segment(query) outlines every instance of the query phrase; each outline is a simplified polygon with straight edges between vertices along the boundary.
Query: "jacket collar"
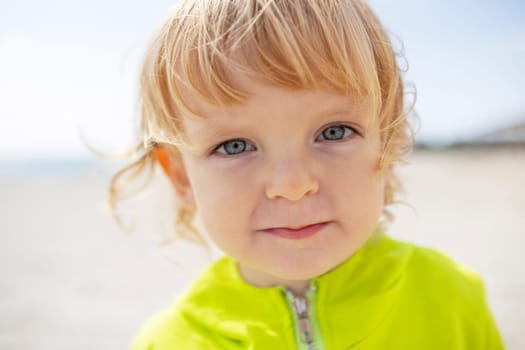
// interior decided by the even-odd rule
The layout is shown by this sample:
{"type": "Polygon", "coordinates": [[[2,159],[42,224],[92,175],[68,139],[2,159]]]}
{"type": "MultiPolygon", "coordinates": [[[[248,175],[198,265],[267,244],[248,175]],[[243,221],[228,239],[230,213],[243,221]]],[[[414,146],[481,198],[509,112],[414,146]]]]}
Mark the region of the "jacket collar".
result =
{"type": "MultiPolygon", "coordinates": [[[[372,332],[390,311],[400,293],[403,280],[403,271],[409,255],[408,246],[401,246],[381,231],[376,231],[364,246],[343,263],[325,274],[313,280],[317,287],[317,299],[316,312],[325,344],[329,348],[346,348],[363,340],[372,332]]],[[[189,291],[183,298],[184,302],[180,304],[183,312],[188,317],[196,319],[204,326],[231,339],[257,344],[259,336],[265,338],[265,346],[273,338],[282,348],[283,342],[293,349],[294,343],[293,332],[283,331],[292,328],[290,311],[283,292],[283,287],[260,288],[250,285],[243,280],[239,273],[236,262],[231,257],[223,257],[216,262],[197,280],[189,291]]]]}

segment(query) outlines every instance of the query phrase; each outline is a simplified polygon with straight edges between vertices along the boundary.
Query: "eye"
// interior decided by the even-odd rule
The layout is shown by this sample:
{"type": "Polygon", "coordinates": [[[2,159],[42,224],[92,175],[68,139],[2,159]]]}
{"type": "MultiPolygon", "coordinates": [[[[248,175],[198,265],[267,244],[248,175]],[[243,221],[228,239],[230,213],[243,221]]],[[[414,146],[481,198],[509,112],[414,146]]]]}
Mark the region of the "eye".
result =
{"type": "Polygon", "coordinates": [[[354,129],[348,126],[344,125],[333,125],[324,129],[321,133],[316,139],[316,141],[339,141],[347,138],[353,134],[356,133],[354,129]]]}
{"type": "Polygon", "coordinates": [[[224,155],[236,155],[248,151],[254,151],[255,147],[251,144],[244,140],[240,139],[233,139],[224,142],[217,146],[212,153],[218,153],[224,155]]]}

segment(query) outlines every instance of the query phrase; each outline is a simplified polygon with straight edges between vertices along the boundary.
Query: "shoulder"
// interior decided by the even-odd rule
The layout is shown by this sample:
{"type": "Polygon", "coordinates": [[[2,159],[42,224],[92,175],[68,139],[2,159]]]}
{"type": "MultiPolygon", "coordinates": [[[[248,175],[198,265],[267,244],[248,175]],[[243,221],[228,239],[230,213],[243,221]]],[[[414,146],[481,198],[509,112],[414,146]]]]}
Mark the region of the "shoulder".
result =
{"type": "Polygon", "coordinates": [[[174,307],[170,307],[157,313],[146,320],[135,339],[132,346],[132,350],[151,350],[158,349],[157,344],[162,343],[171,343],[172,332],[173,326],[176,322],[176,313],[174,307]]]}
{"type": "Polygon", "coordinates": [[[442,296],[449,293],[458,296],[468,296],[474,299],[479,299],[484,297],[484,284],[478,273],[464,265],[458,262],[443,252],[436,249],[394,239],[387,236],[382,244],[383,246],[383,255],[388,257],[392,260],[402,260],[403,271],[406,279],[410,282],[417,284],[420,290],[429,289],[438,293],[442,296]]]}
{"type": "Polygon", "coordinates": [[[484,298],[484,286],[480,277],[476,272],[457,262],[443,252],[434,249],[395,239],[384,233],[377,236],[374,241],[368,244],[367,248],[362,254],[362,259],[366,262],[374,261],[374,265],[367,263],[367,269],[371,270],[376,275],[380,275],[383,279],[390,276],[391,284],[397,281],[402,283],[407,290],[404,292],[413,292],[415,297],[420,297],[428,300],[434,297],[449,303],[455,299],[475,305],[481,303],[484,298]]]}
{"type": "Polygon", "coordinates": [[[419,283],[421,287],[429,287],[431,286],[439,291],[441,295],[448,293],[461,297],[461,296],[468,297],[474,301],[476,300],[481,301],[484,297],[484,286],[482,280],[477,272],[458,262],[446,254],[433,248],[417,246],[409,243],[401,243],[412,246],[410,258],[407,264],[407,269],[411,277],[419,283]]]}
{"type": "Polygon", "coordinates": [[[393,246],[399,246],[406,254],[406,261],[404,269],[404,297],[413,305],[434,315],[448,320],[455,319],[465,323],[471,323],[477,327],[484,325],[482,320],[490,321],[491,315],[486,298],[486,293],[483,281],[478,273],[453,259],[445,253],[432,248],[419,246],[411,243],[392,240],[393,246]]]}
{"type": "Polygon", "coordinates": [[[469,344],[477,344],[468,348],[503,349],[503,345],[500,335],[488,304],[484,282],[478,273],[456,261],[444,253],[432,248],[418,246],[414,244],[392,240],[395,245],[404,246],[410,253],[407,260],[405,277],[407,309],[414,306],[428,314],[433,315],[433,322],[437,325],[441,322],[447,323],[459,335],[466,337],[465,342],[469,344]]]}
{"type": "MultiPolygon", "coordinates": [[[[183,295],[179,296],[175,302],[170,306],[158,312],[146,320],[134,340],[132,346],[132,350],[164,350],[183,349],[188,350],[205,348],[213,336],[213,331],[212,329],[214,321],[209,318],[214,315],[208,315],[202,310],[194,310],[201,304],[202,294],[201,289],[210,289],[203,287],[210,282],[210,277],[217,273],[220,273],[228,267],[229,262],[223,258],[210,265],[183,295]]],[[[209,293],[204,293],[208,297],[209,293]]]]}

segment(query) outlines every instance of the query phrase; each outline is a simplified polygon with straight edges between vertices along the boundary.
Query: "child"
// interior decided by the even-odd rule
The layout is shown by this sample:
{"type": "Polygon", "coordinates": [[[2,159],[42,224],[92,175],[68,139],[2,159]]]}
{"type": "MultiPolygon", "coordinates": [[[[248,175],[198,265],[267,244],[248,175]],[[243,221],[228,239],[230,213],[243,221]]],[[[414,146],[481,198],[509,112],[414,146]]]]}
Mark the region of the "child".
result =
{"type": "Polygon", "coordinates": [[[134,342],[134,350],[203,349],[498,349],[504,348],[486,302],[482,283],[477,275],[459,266],[439,252],[391,239],[382,229],[390,217],[385,208],[392,203],[398,186],[393,168],[411,148],[402,82],[392,46],[380,22],[363,0],[183,0],[150,46],[141,77],[142,130],[145,141],[139,150],[144,156],[114,177],[111,202],[115,202],[117,184],[127,171],[159,164],[172,184],[179,204],[177,219],[179,232],[198,239],[191,221],[197,212],[210,238],[226,255],[211,265],[175,304],[149,320],[134,342]]]}

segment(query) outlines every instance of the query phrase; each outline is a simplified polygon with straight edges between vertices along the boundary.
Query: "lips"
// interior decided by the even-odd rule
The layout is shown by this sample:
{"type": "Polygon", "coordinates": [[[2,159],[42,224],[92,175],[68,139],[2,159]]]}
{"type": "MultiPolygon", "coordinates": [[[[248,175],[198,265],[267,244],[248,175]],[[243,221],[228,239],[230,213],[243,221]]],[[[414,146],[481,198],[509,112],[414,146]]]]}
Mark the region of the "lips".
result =
{"type": "Polygon", "coordinates": [[[327,222],[317,223],[297,228],[287,227],[278,227],[266,229],[262,230],[262,232],[284,238],[297,240],[300,239],[305,239],[312,236],[316,234],[329,223],[327,222]]]}

